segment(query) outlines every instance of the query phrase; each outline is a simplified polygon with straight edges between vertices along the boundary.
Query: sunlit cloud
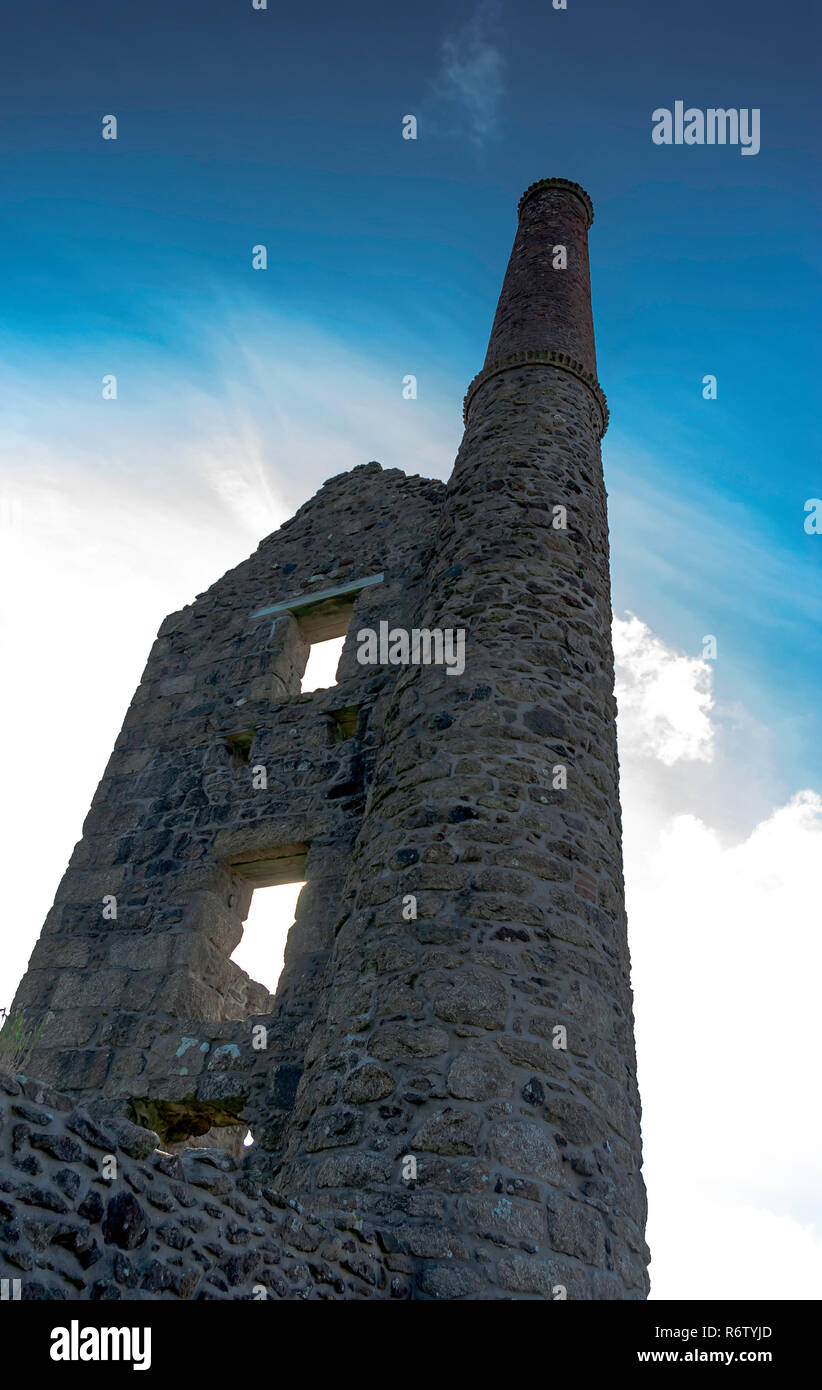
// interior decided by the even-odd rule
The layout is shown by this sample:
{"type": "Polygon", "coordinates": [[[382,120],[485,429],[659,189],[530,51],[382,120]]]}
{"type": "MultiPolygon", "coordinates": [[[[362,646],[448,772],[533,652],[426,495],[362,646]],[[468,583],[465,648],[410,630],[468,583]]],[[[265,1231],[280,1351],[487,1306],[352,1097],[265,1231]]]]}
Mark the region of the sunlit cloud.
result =
{"type": "Polygon", "coordinates": [[[711,692],[711,668],[707,660],[675,654],[632,613],[627,620],[616,619],[612,629],[617,672],[616,693],[618,703],[620,747],[623,753],[654,757],[667,766],[684,759],[710,761],[713,753],[714,730],[709,717],[713,702],[711,692]]]}
{"type": "Polygon", "coordinates": [[[707,663],[676,653],[633,616],[615,623],[626,890],[632,960],[646,1172],[650,1210],[649,1239],[660,1246],[659,1270],[652,1265],[652,1297],[818,1297],[822,1282],[822,1219],[816,1179],[822,1154],[822,1122],[817,1107],[796,1101],[815,1092],[817,984],[822,962],[817,866],[822,862],[822,796],[803,788],[740,835],[729,830],[723,796],[734,801],[734,789],[715,777],[715,761],[734,775],[723,746],[727,729],[716,720],[707,663]],[[784,1273],[777,1251],[798,1261],[784,1273]],[[698,809],[683,814],[685,800],[698,809]]]}
{"type": "Polygon", "coordinates": [[[764,1207],[716,1201],[695,1186],[692,1192],[684,1192],[680,1180],[670,1184],[660,1181],[649,1218],[648,1237],[653,1253],[651,1299],[718,1300],[819,1300],[822,1296],[822,1238],[813,1224],[764,1207]]]}

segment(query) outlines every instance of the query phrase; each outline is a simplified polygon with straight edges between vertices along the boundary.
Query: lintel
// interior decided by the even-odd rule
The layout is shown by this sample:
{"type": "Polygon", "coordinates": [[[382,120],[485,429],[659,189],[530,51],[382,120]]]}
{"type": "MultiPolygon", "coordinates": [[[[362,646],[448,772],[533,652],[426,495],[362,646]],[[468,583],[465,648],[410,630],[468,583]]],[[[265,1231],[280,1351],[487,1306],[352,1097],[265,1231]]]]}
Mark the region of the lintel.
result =
{"type": "Polygon", "coordinates": [[[262,855],[259,850],[247,851],[233,857],[228,864],[230,871],[255,888],[265,887],[305,881],[306,858],[309,847],[307,843],[296,843],[274,848],[262,855]]]}
{"type": "Polygon", "coordinates": [[[261,609],[251,615],[251,620],[283,612],[304,609],[321,602],[341,596],[358,592],[367,587],[384,581],[384,573],[353,580],[341,586],[298,596],[261,609]]]}

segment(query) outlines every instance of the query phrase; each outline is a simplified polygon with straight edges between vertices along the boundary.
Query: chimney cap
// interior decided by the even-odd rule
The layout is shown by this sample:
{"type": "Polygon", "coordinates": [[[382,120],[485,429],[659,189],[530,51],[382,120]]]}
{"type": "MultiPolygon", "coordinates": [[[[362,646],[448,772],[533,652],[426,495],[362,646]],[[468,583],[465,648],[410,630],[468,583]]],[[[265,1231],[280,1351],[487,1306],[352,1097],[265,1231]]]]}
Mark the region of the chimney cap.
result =
{"type": "Polygon", "coordinates": [[[587,193],[578,183],[559,177],[552,177],[539,180],[530,185],[525,191],[519,201],[518,208],[518,216],[521,215],[523,207],[529,198],[537,192],[548,187],[555,187],[569,191],[577,197],[585,208],[587,220],[587,228],[590,229],[594,219],[594,209],[591,199],[587,193]]]}

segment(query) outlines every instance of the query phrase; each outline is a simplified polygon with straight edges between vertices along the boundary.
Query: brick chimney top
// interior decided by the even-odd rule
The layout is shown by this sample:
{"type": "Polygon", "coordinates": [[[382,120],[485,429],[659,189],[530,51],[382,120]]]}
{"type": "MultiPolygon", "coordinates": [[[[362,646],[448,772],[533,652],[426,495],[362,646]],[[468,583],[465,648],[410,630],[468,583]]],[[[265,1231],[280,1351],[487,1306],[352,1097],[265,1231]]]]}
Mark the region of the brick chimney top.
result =
{"type": "Polygon", "coordinates": [[[567,190],[576,195],[585,208],[587,216],[587,230],[592,226],[594,219],[594,210],[592,201],[586,191],[576,182],[559,177],[540,179],[531,184],[525,191],[519,201],[518,208],[518,215],[521,215],[523,207],[528,199],[539,191],[550,187],[567,190]]]}
{"type": "Polygon", "coordinates": [[[466,422],[473,398],[486,381],[504,371],[525,365],[548,366],[565,371],[583,381],[595,398],[601,415],[603,433],[609,424],[607,404],[597,378],[588,253],[588,231],[595,215],[590,197],[580,185],[565,178],[554,177],[537,180],[526,189],[519,202],[517,231],[499,299],[484,365],[470,385],[463,405],[466,422]]]}

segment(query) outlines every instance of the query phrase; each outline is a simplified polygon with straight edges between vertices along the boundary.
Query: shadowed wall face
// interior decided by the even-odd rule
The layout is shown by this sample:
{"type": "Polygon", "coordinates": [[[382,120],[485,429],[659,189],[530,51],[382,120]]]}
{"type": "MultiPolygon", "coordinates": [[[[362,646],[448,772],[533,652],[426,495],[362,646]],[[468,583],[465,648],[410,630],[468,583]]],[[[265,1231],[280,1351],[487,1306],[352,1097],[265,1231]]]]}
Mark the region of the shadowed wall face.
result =
{"type": "Polygon", "coordinates": [[[448,488],[370,466],[332,481],[250,559],[163,628],[17,1002],[51,1012],[32,1067],[84,1099],[101,1118],[126,1110],[174,1144],[251,1125],[259,1153],[283,1191],[333,1223],[355,1220],[378,1232],[386,1270],[403,1273],[418,1298],[638,1299],[647,1293],[644,1196],[621,856],[606,503],[599,448],[608,410],[596,379],[587,249],[591,202],[577,184],[549,178],[527,190],[484,366],[466,396],[466,431],[448,488]],[[229,961],[254,885],[285,881],[306,879],[275,1000],[229,961]],[[357,662],[358,632],[381,627],[463,634],[465,669],[381,659],[371,667],[357,662]],[[348,632],[335,689],[298,695],[309,643],[343,624],[348,632]],[[118,895],[117,922],[101,922],[97,898],[118,895]]]}
{"type": "Polygon", "coordinates": [[[332,480],[253,555],[162,627],[13,1008],[46,1022],[27,1068],[81,1098],[99,1118],[125,1112],[149,1124],[172,1146],[204,1136],[237,1149],[250,1122],[258,1145],[273,1146],[288,1113],[333,939],[334,927],[395,668],[358,663],[356,631],[383,621],[406,625],[431,544],[445,486],[371,463],[332,480]],[[305,880],[275,1001],[232,960],[254,887],[305,880]],[[299,687],[311,644],[347,632],[335,686],[302,695],[299,687]],[[251,1047],[253,1018],[264,1030],[265,1047],[251,1047]]]}

